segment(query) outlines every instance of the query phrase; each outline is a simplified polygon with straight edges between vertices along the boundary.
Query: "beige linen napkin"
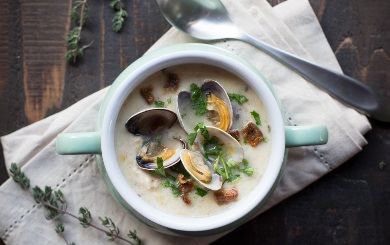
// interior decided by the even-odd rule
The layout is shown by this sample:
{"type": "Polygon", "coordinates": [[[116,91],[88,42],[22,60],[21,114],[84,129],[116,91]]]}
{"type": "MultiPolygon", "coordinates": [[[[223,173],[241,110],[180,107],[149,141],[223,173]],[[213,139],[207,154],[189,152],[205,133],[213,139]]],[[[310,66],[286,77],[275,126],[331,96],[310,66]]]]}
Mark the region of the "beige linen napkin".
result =
{"type": "MultiPolygon", "coordinates": [[[[97,167],[94,156],[61,156],[55,153],[55,137],[59,132],[94,131],[99,107],[107,88],[84,99],[63,111],[11,134],[1,138],[7,167],[13,162],[23,167],[23,171],[31,178],[32,186],[38,185],[42,187],[46,185],[61,189],[68,203],[68,210],[76,214],[79,207],[88,207],[95,219],[99,216],[109,216],[121,229],[123,235],[130,229],[135,229],[145,244],[208,244],[224,234],[199,238],[187,238],[167,236],[151,230],[126,213],[124,209],[112,199],[105,186],[97,167]]],[[[295,193],[337,167],[357,153],[366,142],[363,135],[370,129],[370,125],[365,117],[339,103],[291,71],[250,45],[237,41],[221,41],[212,44],[229,50],[245,58],[258,68],[273,85],[283,104],[291,124],[300,125],[318,123],[326,124],[329,131],[329,141],[327,145],[302,147],[290,149],[288,159],[281,182],[262,211],[295,193]]],[[[322,66],[341,71],[336,59],[307,0],[289,0],[273,8],[264,0],[223,0],[228,9],[244,29],[256,37],[288,51],[315,61],[322,66]]],[[[0,188],[0,237],[8,244],[45,244],[60,244],[61,240],[54,230],[54,223],[45,219],[45,208],[37,204],[12,181],[8,180],[0,188]]],[[[66,239],[77,243],[102,244],[106,236],[90,228],[84,229],[75,221],[63,216],[66,239]]],[[[150,49],[152,50],[176,43],[192,42],[196,41],[172,28],[150,49]]]]}

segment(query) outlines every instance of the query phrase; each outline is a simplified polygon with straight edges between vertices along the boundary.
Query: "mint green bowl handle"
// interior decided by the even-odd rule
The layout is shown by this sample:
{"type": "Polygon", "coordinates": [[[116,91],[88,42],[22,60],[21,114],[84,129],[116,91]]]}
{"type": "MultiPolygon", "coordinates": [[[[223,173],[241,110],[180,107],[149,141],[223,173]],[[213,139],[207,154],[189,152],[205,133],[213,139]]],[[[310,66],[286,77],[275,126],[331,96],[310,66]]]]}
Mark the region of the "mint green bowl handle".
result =
{"type": "Polygon", "coordinates": [[[312,145],[319,145],[326,144],[328,140],[328,131],[326,125],[309,125],[305,126],[285,126],[286,147],[290,148],[291,147],[303,146],[312,145]]]}
{"type": "MultiPolygon", "coordinates": [[[[101,154],[101,140],[99,132],[83,132],[81,133],[63,133],[58,135],[56,141],[56,148],[58,153],[64,155],[87,154],[101,154]]],[[[293,147],[311,145],[317,145],[326,144],[328,140],[328,132],[326,126],[322,125],[309,125],[307,126],[285,126],[286,147],[293,147]]]]}
{"type": "Polygon", "coordinates": [[[58,135],[56,139],[56,148],[58,153],[64,155],[87,154],[101,154],[101,140],[99,132],[81,132],[79,133],[63,133],[58,135]]]}

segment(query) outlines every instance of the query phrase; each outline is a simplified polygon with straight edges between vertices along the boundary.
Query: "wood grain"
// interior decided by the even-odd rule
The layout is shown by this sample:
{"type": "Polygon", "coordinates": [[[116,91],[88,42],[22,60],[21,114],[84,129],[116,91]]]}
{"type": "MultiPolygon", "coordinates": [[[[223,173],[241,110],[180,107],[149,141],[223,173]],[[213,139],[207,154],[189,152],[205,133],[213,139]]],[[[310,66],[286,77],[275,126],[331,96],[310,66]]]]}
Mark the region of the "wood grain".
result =
{"type": "MultiPolygon", "coordinates": [[[[64,55],[66,50],[65,33],[72,26],[68,18],[72,0],[0,0],[0,115],[0,135],[5,135],[64,109],[92,93],[111,84],[123,69],[145,53],[170,27],[159,12],[154,1],[134,0],[125,1],[125,8],[129,14],[124,30],[119,34],[112,31],[112,19],[114,14],[107,0],[89,1],[91,11],[83,32],[82,41],[85,45],[93,40],[93,45],[85,51],[84,57],[75,65],[65,63],[64,55]]],[[[366,136],[369,144],[358,154],[342,166],[295,195],[282,202],[265,213],[241,226],[213,244],[389,244],[390,210],[390,125],[371,120],[373,128],[366,136]],[[387,164],[386,169],[380,169],[378,164],[383,161],[387,164]]],[[[390,17],[390,2],[386,0],[340,0],[336,1],[318,0],[309,0],[329,42],[343,70],[346,74],[380,90],[390,97],[390,17]]],[[[0,165],[0,184],[8,179],[1,150],[0,165]]],[[[268,0],[273,6],[285,0],[268,0]]]]}
{"type": "Polygon", "coordinates": [[[70,1],[64,1],[60,0],[54,1],[37,0],[33,1],[27,0],[21,2],[21,17],[22,34],[21,38],[23,43],[22,49],[23,61],[23,79],[25,98],[25,112],[29,123],[37,121],[45,117],[48,110],[54,107],[60,107],[62,102],[62,97],[65,81],[65,72],[66,64],[64,58],[66,50],[66,44],[64,40],[69,29],[70,22],[69,18],[70,12],[70,1]]]}
{"type": "Polygon", "coordinates": [[[3,93],[6,89],[6,85],[7,87],[6,81],[8,81],[9,72],[8,65],[9,55],[8,57],[9,43],[9,36],[8,32],[9,26],[9,22],[8,3],[6,2],[1,2],[0,5],[0,71],[1,69],[0,78],[0,91],[3,93]]]}

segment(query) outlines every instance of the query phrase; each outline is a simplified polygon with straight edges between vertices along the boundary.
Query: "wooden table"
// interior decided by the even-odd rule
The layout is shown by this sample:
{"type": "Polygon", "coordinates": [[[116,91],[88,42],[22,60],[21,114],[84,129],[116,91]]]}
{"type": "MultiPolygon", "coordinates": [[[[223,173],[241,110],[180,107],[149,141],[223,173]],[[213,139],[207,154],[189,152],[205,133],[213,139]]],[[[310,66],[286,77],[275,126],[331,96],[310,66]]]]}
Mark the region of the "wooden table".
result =
{"type": "MultiPolygon", "coordinates": [[[[64,54],[66,50],[65,36],[70,24],[69,19],[70,1],[56,0],[0,0],[0,135],[5,135],[59,111],[110,84],[121,71],[139,57],[171,27],[162,17],[153,1],[140,0],[126,1],[125,8],[130,16],[126,21],[124,31],[120,34],[114,33],[111,28],[111,21],[113,14],[108,1],[88,1],[91,9],[87,25],[84,29],[84,43],[94,41],[93,46],[85,52],[84,57],[77,65],[69,65],[65,63],[64,54]]],[[[274,244],[390,244],[390,125],[371,120],[373,128],[366,136],[369,143],[362,151],[342,166],[292,197],[279,204],[259,217],[250,221],[233,232],[219,240],[214,244],[274,244]],[[384,169],[380,168],[380,161],[388,165],[384,169]]],[[[369,1],[365,0],[341,0],[337,1],[309,0],[345,73],[363,82],[383,91],[390,97],[390,2],[386,0],[369,1]]],[[[4,159],[0,156],[0,184],[8,178],[4,165],[4,159]]],[[[268,0],[274,5],[281,1],[268,0]]]]}

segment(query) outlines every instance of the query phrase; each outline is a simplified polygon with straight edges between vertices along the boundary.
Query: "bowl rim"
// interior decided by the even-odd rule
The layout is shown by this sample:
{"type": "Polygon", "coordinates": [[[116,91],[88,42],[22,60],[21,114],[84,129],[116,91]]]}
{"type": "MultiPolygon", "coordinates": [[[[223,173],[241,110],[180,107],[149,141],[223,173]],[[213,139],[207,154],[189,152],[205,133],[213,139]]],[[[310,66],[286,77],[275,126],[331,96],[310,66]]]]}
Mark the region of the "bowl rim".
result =
{"type": "Polygon", "coordinates": [[[99,113],[103,163],[108,176],[114,188],[130,206],[145,218],[169,229],[184,231],[202,231],[219,229],[237,223],[248,214],[259,210],[264,202],[268,198],[280,176],[283,164],[285,148],[284,121],[279,103],[270,85],[262,75],[249,63],[237,56],[225,50],[210,45],[188,44],[174,45],[145,55],[127,68],[115,81],[105,98],[106,102],[99,113]],[[216,66],[229,71],[243,79],[260,97],[267,111],[274,111],[267,115],[272,128],[271,134],[272,140],[270,159],[263,176],[254,189],[242,200],[233,205],[224,211],[214,215],[205,217],[182,217],[171,215],[157,209],[139,197],[130,187],[117,164],[114,147],[114,133],[116,121],[120,108],[131,91],[141,82],[150,75],[164,68],[185,63],[201,63],[216,66]]]}

